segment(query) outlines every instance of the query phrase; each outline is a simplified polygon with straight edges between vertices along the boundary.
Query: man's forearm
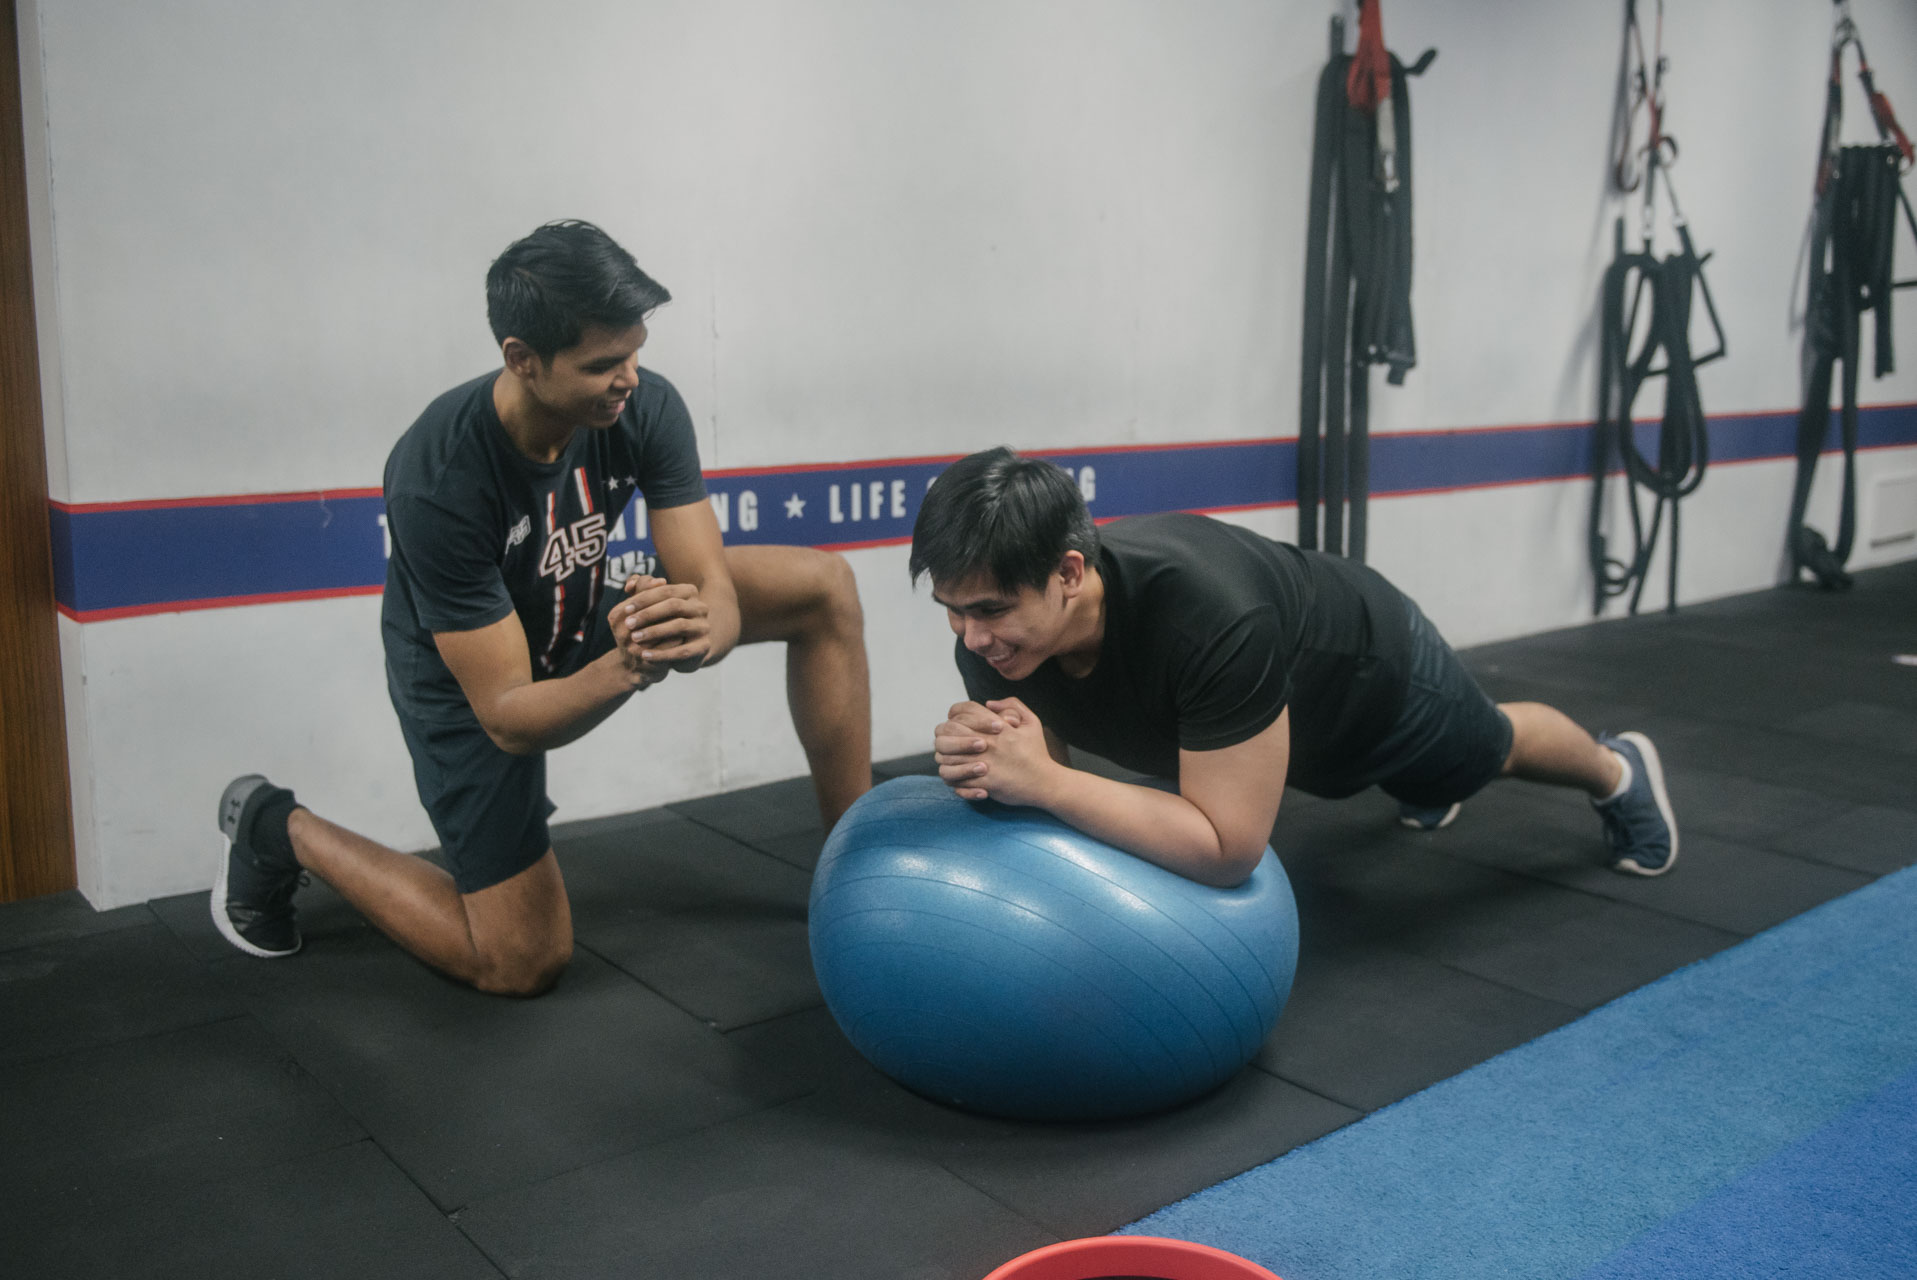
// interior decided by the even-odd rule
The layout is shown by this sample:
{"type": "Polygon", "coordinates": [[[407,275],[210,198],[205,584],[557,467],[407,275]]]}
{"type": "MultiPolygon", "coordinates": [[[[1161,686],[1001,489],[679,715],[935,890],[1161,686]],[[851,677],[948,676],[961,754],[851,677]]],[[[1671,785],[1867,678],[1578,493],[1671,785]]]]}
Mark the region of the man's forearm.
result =
{"type": "Polygon", "coordinates": [[[1233,887],[1249,877],[1263,851],[1231,851],[1222,847],[1219,833],[1204,812],[1181,795],[1120,782],[1080,770],[1061,767],[1045,791],[1043,807],[1061,820],[1091,836],[1193,880],[1218,887],[1233,887]]]}
{"type": "Polygon", "coordinates": [[[570,676],[522,685],[501,695],[482,722],[497,744],[511,754],[529,754],[562,746],[580,738],[615,712],[640,686],[635,686],[627,672],[623,656],[615,649],[570,676]]]}

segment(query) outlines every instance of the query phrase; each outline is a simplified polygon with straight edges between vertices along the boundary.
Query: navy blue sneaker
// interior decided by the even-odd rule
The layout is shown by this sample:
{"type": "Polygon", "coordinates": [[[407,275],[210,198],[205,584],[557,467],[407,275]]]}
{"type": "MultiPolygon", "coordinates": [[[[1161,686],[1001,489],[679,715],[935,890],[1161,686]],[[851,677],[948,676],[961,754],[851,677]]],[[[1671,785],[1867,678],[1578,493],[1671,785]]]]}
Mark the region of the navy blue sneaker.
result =
{"type": "Polygon", "coordinates": [[[1633,776],[1625,793],[1605,802],[1592,801],[1603,823],[1606,840],[1611,850],[1613,870],[1628,874],[1656,877],[1670,870],[1676,861],[1680,839],[1666,789],[1660,757],[1648,737],[1635,731],[1612,735],[1598,735],[1599,743],[1622,756],[1630,765],[1633,776]]]}
{"type": "Polygon", "coordinates": [[[262,958],[278,958],[295,954],[303,944],[292,899],[304,876],[296,861],[263,848],[248,839],[260,809],[277,797],[290,797],[290,793],[276,787],[261,775],[245,775],[230,782],[221,797],[217,824],[226,838],[226,851],[210,896],[211,915],[218,930],[231,944],[247,954],[262,958]]]}
{"type": "Polygon", "coordinates": [[[1403,826],[1410,829],[1425,831],[1434,831],[1450,825],[1457,817],[1462,807],[1461,802],[1455,802],[1448,806],[1424,807],[1401,802],[1398,821],[1403,826]]]}

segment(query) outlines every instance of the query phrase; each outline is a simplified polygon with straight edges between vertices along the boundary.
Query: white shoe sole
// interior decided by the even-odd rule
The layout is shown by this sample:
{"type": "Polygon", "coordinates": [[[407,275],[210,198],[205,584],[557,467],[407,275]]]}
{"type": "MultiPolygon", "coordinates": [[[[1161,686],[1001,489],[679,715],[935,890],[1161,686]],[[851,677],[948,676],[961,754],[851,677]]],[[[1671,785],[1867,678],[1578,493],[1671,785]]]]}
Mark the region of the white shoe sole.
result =
{"type": "Polygon", "coordinates": [[[1462,807],[1462,802],[1454,802],[1445,812],[1443,817],[1435,824],[1428,826],[1420,822],[1400,816],[1398,820],[1400,825],[1408,829],[1418,831],[1432,831],[1448,827],[1458,817],[1462,807]]]}
{"type": "Polygon", "coordinates": [[[255,957],[266,959],[283,958],[296,954],[303,944],[303,939],[289,950],[275,951],[262,948],[242,937],[233,926],[225,911],[230,863],[233,841],[229,838],[224,840],[225,851],[220,860],[215,882],[209,896],[211,918],[221,935],[238,950],[255,957]]]}
{"type": "Polygon", "coordinates": [[[1652,786],[1654,799],[1670,834],[1670,855],[1661,867],[1650,869],[1625,859],[1621,859],[1612,863],[1612,869],[1621,873],[1646,877],[1655,877],[1669,872],[1676,864],[1679,848],[1679,834],[1666,789],[1661,760],[1655,747],[1649,738],[1640,732],[1632,731],[1616,735],[1619,741],[1628,741],[1637,748],[1652,786]]]}

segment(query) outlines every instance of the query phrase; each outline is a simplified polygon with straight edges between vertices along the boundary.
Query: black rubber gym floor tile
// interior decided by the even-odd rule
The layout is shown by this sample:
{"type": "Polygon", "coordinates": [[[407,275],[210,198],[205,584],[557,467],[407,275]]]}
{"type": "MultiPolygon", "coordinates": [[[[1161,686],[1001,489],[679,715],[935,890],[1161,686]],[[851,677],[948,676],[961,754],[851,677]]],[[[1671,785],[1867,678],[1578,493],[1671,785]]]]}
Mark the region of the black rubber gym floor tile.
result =
{"type": "Polygon", "coordinates": [[[1304,949],[1294,990],[1278,1025],[1256,1059],[1259,1066],[1314,1093],[1367,1112],[1385,1106],[1581,1016],[1581,1008],[1519,992],[1420,956],[1375,945],[1304,949]]]}
{"type": "MultiPolygon", "coordinates": [[[[1894,704],[1908,706],[1917,694],[1890,659],[1911,637],[1908,625],[1896,630],[1867,628],[1834,632],[1827,619],[1818,621],[1773,618],[1732,625],[1715,619],[1681,625],[1673,642],[1711,647],[1750,673],[1755,683],[1752,691],[1804,691],[1823,701],[1842,701],[1846,691],[1871,698],[1888,697],[1894,704]]],[[[1731,714],[1760,717],[1773,708],[1771,698],[1754,699],[1748,694],[1717,709],[1731,714]]]]}
{"type": "MultiPolygon", "coordinates": [[[[1299,903],[1302,939],[1306,945],[1348,945],[1375,941],[1401,947],[1457,945],[1481,930],[1487,938],[1518,939],[1543,936],[1572,920],[1587,920],[1600,905],[1583,892],[1453,854],[1492,837],[1554,850],[1565,866],[1598,865],[1604,850],[1589,812],[1572,809],[1560,816],[1562,827],[1552,825],[1548,809],[1539,818],[1501,787],[1472,800],[1452,827],[1428,833],[1370,824],[1311,842],[1304,850],[1288,846],[1282,851],[1299,903]]],[[[1571,980],[1579,995],[1564,987],[1537,993],[1582,1004],[1605,998],[1592,994],[1621,982],[1637,985],[1664,970],[1630,981],[1643,967],[1635,960],[1612,973],[1571,980]]],[[[1584,954],[1578,945],[1570,945],[1566,958],[1584,954]]],[[[1515,975],[1485,973],[1501,982],[1515,975]]]]}
{"type": "Polygon", "coordinates": [[[1607,662],[1588,661],[1584,670],[1607,679],[1633,702],[1665,715],[1697,716],[1753,722],[1762,725],[1814,710],[1830,701],[1828,693],[1809,680],[1778,680],[1775,657],[1719,644],[1670,642],[1665,642],[1635,653],[1629,651],[1607,655],[1607,662]],[[1762,699],[1752,697],[1755,690],[1763,690],[1762,699]]]}
{"type": "Polygon", "coordinates": [[[592,927],[578,933],[579,940],[689,1014],[724,1031],[820,1005],[822,999],[811,967],[804,905],[766,901],[758,903],[725,902],[673,915],[592,927]]]}
{"type": "Polygon", "coordinates": [[[1333,864],[1357,854],[1385,848],[1411,835],[1397,820],[1398,806],[1378,791],[1369,791],[1347,799],[1328,801],[1291,790],[1284,794],[1270,843],[1294,879],[1321,863],[1333,864]]]}
{"type": "Polygon", "coordinates": [[[1786,831],[1826,821],[1852,807],[1848,801],[1804,788],[1687,766],[1683,768],[1667,768],[1667,788],[1682,837],[1694,834],[1709,835],[1734,842],[1767,843],[1786,831]]]}
{"type": "Polygon", "coordinates": [[[1448,849],[1455,857],[1521,874],[1532,875],[1598,895],[1740,935],[1749,936],[1870,882],[1871,876],[1773,852],[1750,844],[1736,844],[1700,834],[1683,834],[1677,866],[1664,875],[1650,878],[1620,873],[1568,855],[1563,845],[1495,832],[1469,844],[1461,842],[1448,849]]]}
{"type": "Polygon", "coordinates": [[[1777,833],[1765,841],[1770,847],[1795,856],[1872,875],[1883,875],[1917,863],[1917,811],[1876,806],[1855,806],[1835,815],[1777,833]]]}
{"type": "Polygon", "coordinates": [[[798,1276],[853,1280],[975,1280],[1014,1256],[1053,1241],[1051,1235],[927,1159],[904,1152],[882,1135],[862,1134],[801,1103],[717,1126],[478,1203],[459,1216],[460,1228],[512,1277],[658,1276],[686,1280],[798,1276]]]}
{"type": "Polygon", "coordinates": [[[805,1094],[842,1085],[877,1073],[843,1035],[829,1011],[822,1005],[739,1028],[727,1034],[728,1041],[754,1057],[805,1094]]]}
{"type": "Polygon", "coordinates": [[[554,991],[531,1002],[486,996],[437,976],[380,936],[354,935],[312,946],[299,958],[271,961],[237,958],[214,967],[217,974],[247,992],[250,1009],[442,1208],[447,1208],[777,1103],[801,1092],[713,1031],[586,950],[579,951],[554,991]]]}
{"type": "Polygon", "coordinates": [[[944,1164],[1019,1132],[1023,1123],[966,1111],[922,1098],[859,1059],[857,1066],[792,1105],[838,1131],[859,1135],[862,1141],[882,1142],[904,1154],[944,1164]]]}
{"type": "Polygon", "coordinates": [[[10,1275],[40,1277],[114,1277],[118,1280],[200,1277],[272,1277],[276,1280],[337,1280],[341,1277],[405,1277],[409,1280],[497,1280],[499,1273],[371,1142],[361,1142],[210,1183],[168,1186],[94,1216],[70,1238],[30,1237],[20,1243],[9,1231],[5,1264],[10,1275]]]}
{"type": "Polygon", "coordinates": [[[253,1020],[242,1017],[0,1069],[0,1152],[0,1198],[13,1225],[6,1231],[9,1255],[21,1247],[54,1258],[95,1230],[100,1220],[129,1203],[345,1145],[367,1135],[253,1020]]]}
{"type": "Polygon", "coordinates": [[[24,947],[56,942],[152,923],[153,917],[143,903],[97,913],[78,891],[66,891],[18,902],[0,904],[0,952],[24,947]]]}
{"type": "MultiPolygon", "coordinates": [[[[1499,780],[1468,800],[1453,825],[1426,837],[1435,851],[1448,852],[1456,846],[1499,833],[1532,838],[1561,847],[1569,857],[1596,865],[1604,863],[1608,855],[1601,820],[1593,810],[1586,794],[1578,790],[1514,780],[1499,780]]],[[[1667,778],[1677,771],[1667,761],[1667,778]]],[[[1682,809],[1676,810],[1681,824],[1686,816],[1682,809]]]]}
{"type": "MultiPolygon", "coordinates": [[[[1787,732],[1831,742],[1903,755],[1913,772],[1917,774],[1917,761],[1909,758],[1917,755],[1917,712],[1875,703],[1840,701],[1779,721],[1778,727],[1787,732]]],[[[1917,790],[1917,780],[1913,780],[1913,790],[1917,790]]]]}
{"type": "Polygon", "coordinates": [[[761,839],[807,831],[824,832],[809,775],[668,805],[673,812],[753,846],[761,839]]]}
{"type": "Polygon", "coordinates": [[[1354,856],[1322,859],[1298,885],[1307,939],[1381,940],[1515,990],[1588,1010],[1741,940],[1737,934],[1606,899],[1576,889],[1446,856],[1439,852],[1474,838],[1456,826],[1430,834],[1399,831],[1354,856]]]}
{"type": "Polygon", "coordinates": [[[760,851],[808,874],[815,869],[827,837],[822,830],[802,830],[779,836],[759,837],[755,847],[760,851]]]}
{"type": "Polygon", "coordinates": [[[1827,636],[1807,637],[1792,647],[1761,621],[1739,632],[1717,622],[1709,627],[1677,622],[1636,620],[1569,632],[1529,638],[1470,651],[1464,659],[1494,698],[1539,700],[1559,707],[1591,728],[1624,729],[1648,713],[1739,722],[1764,727],[1801,716],[1814,718],[1832,705],[1860,699],[1869,704],[1898,694],[1897,671],[1885,656],[1831,644],[1827,636]],[[1802,660],[1807,650],[1819,653],[1815,664],[1802,660]]]}
{"type": "Polygon", "coordinates": [[[669,809],[662,808],[555,832],[554,843],[557,860],[568,890],[576,932],[583,937],[600,930],[622,929],[653,917],[732,903],[756,910],[770,906],[804,906],[810,881],[803,871],[669,809]]]}
{"type": "Polygon", "coordinates": [[[829,1130],[887,1144],[903,1154],[939,1163],[998,1200],[1060,1235],[1098,1234],[1333,1130],[1355,1118],[1358,1112],[1248,1068],[1207,1098],[1159,1115],[1110,1123],[1057,1125],[1013,1121],[965,1112],[918,1097],[867,1065],[837,1031],[826,1011],[819,1009],[734,1033],[733,1040],[777,1060],[819,1091],[788,1109],[816,1116],[829,1130]]]}
{"type": "Polygon", "coordinates": [[[229,1018],[244,1012],[239,1001],[212,978],[167,929],[153,922],[59,942],[24,947],[0,953],[0,1064],[29,1061],[229,1018]]]}
{"type": "Polygon", "coordinates": [[[1360,1112],[1250,1067],[1208,1096],[1169,1112],[1134,1120],[1078,1125],[1021,1124],[993,1139],[945,1156],[942,1163],[960,1177],[1063,1238],[1099,1235],[1314,1140],[1358,1118],[1360,1112]]]}
{"type": "Polygon", "coordinates": [[[1717,771],[1868,804],[1881,804],[1917,810],[1917,770],[1909,756],[1768,729],[1756,724],[1727,724],[1694,719],[1667,727],[1657,743],[1665,754],[1717,771]]]}
{"type": "Polygon", "coordinates": [[[1557,870],[1602,867],[1605,854],[1601,830],[1582,795],[1562,789],[1499,784],[1470,799],[1454,825],[1439,832],[1408,832],[1397,826],[1389,799],[1364,795],[1310,812],[1286,834],[1281,813],[1279,843],[1300,907],[1300,933],[1307,947],[1356,947],[1373,943],[1414,951],[1507,988],[1590,1009],[1738,941],[1736,934],[1536,877],[1497,859],[1497,848],[1523,847],[1557,870]]]}
{"type": "MultiPolygon", "coordinates": [[[[1852,801],[1800,787],[1722,772],[1690,763],[1681,750],[1678,759],[1665,758],[1666,785],[1680,832],[1680,844],[1692,836],[1711,836],[1731,842],[1773,845],[1783,833],[1828,820],[1855,807],[1852,801]]],[[[1601,824],[1583,793],[1572,789],[1508,781],[1494,784],[1468,802],[1455,825],[1431,837],[1442,851],[1495,827],[1506,835],[1522,832],[1559,834],[1588,852],[1591,864],[1607,862],[1601,824]]],[[[1726,729],[1730,736],[1742,730],[1726,729]]]]}
{"type": "Polygon", "coordinates": [[[1440,912],[1394,939],[1394,944],[1466,972],[1536,996],[1589,1010],[1742,941],[1738,934],[1601,897],[1532,880],[1527,888],[1497,902],[1484,901],[1461,910],[1440,912]]]}
{"type": "Polygon", "coordinates": [[[1727,641],[1760,644],[1764,638],[1808,638],[1818,642],[1820,664],[1828,653],[1880,648],[1910,639],[1910,604],[1917,591],[1917,561],[1857,573],[1853,590],[1829,594],[1797,585],[1686,606],[1679,616],[1680,624],[1706,628],[1727,641]]]}

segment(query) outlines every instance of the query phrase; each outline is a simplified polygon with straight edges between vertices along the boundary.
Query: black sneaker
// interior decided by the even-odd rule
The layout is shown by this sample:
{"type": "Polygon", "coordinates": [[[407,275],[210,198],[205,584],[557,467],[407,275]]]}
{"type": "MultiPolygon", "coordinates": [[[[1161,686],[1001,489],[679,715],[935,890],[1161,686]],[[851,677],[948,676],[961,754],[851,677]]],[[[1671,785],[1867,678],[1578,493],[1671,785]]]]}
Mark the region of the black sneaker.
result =
{"type": "Polygon", "coordinates": [[[1643,876],[1663,875],[1674,866],[1679,846],[1677,825],[1670,805],[1659,755],[1648,737],[1637,732],[1598,736],[1598,742],[1630,761],[1633,779],[1625,792],[1612,800],[1592,803],[1603,822],[1614,871],[1643,876]]]}
{"type": "Polygon", "coordinates": [[[220,800],[218,826],[226,838],[226,852],[210,896],[211,917],[222,935],[239,950],[259,958],[278,958],[295,954],[303,945],[291,899],[303,878],[298,863],[259,848],[241,836],[251,830],[259,808],[276,796],[287,794],[260,775],[245,775],[229,783],[220,800]]]}

